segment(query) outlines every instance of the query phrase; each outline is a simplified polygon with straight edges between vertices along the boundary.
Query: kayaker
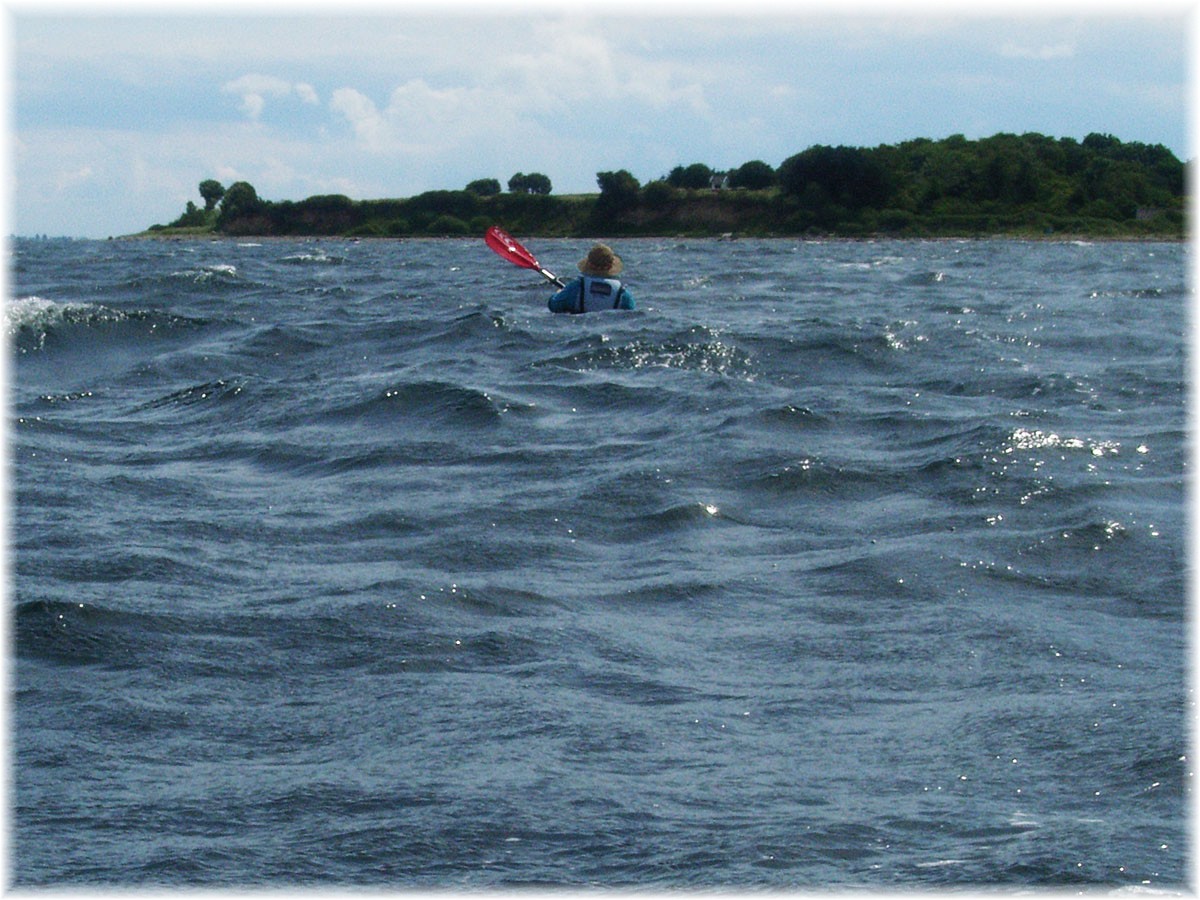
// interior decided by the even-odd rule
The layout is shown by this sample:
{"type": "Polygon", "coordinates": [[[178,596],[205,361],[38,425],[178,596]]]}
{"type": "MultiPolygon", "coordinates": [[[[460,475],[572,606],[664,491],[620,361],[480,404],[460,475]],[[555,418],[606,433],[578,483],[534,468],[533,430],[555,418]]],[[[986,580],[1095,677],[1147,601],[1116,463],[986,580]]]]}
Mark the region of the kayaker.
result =
{"type": "Polygon", "coordinates": [[[581,277],[569,283],[549,299],[548,306],[551,311],[557,313],[579,313],[603,310],[635,310],[635,299],[616,277],[623,269],[622,261],[609,246],[597,242],[578,264],[581,277]]]}

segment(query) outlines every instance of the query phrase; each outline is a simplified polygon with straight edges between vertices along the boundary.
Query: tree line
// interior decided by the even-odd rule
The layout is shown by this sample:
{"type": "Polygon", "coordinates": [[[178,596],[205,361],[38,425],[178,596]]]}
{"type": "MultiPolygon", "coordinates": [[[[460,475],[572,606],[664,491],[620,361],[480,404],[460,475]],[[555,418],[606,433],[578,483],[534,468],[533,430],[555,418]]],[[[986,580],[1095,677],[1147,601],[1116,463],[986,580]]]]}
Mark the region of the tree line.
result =
{"type": "Polygon", "coordinates": [[[906,236],[1074,234],[1183,237],[1187,167],[1164,146],[1122,141],[1108,134],[1091,134],[1082,140],[1005,133],[973,141],[958,134],[941,140],[919,139],[871,148],[816,145],[785,159],[777,168],[757,159],[722,172],[701,163],[683,164],[644,185],[627,170],[597,172],[597,194],[552,196],[550,179],[539,173],[513,175],[504,194],[497,179],[476,179],[460,190],[434,190],[406,199],[355,201],[343,195],[320,195],[300,201],[267,201],[243,180],[225,188],[211,178],[199,183],[204,209],[191,202],[179,220],[151,230],[191,230],[243,235],[453,236],[479,234],[493,223],[521,233],[553,236],[690,234],[906,236]]]}

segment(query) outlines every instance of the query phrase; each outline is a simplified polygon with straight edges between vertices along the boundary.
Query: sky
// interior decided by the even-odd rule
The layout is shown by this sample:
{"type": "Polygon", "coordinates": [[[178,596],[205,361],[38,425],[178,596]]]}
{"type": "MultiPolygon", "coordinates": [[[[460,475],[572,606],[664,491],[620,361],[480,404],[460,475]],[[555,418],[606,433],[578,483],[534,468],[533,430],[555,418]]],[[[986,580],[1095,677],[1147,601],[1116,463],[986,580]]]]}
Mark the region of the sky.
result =
{"type": "Polygon", "coordinates": [[[1,43],[8,43],[8,233],[102,238],[133,233],[180,216],[202,180],[249,181],[264,199],[279,201],[335,193],[361,199],[409,197],[428,190],[460,189],[476,179],[535,172],[549,176],[555,193],[595,193],[597,172],[626,169],[644,184],[697,161],[721,171],[758,159],[773,166],[816,144],[868,147],[914,139],[1032,132],[1081,139],[1093,131],[1167,147],[1185,161],[1195,153],[1189,103],[1195,15],[1186,2],[937,2],[691,3],[663,2],[386,4],[212,1],[201,7],[10,2],[1,43]]]}

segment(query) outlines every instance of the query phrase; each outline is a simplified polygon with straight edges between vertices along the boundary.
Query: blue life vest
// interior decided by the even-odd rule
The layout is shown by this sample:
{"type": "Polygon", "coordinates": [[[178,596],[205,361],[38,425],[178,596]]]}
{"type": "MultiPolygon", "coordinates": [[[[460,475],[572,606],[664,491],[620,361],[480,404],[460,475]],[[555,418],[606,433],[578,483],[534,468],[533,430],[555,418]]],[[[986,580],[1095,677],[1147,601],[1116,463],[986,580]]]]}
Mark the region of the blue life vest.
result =
{"type": "Polygon", "coordinates": [[[577,311],[578,313],[617,309],[620,299],[621,281],[611,278],[601,278],[590,276],[581,276],[581,286],[577,311]]]}

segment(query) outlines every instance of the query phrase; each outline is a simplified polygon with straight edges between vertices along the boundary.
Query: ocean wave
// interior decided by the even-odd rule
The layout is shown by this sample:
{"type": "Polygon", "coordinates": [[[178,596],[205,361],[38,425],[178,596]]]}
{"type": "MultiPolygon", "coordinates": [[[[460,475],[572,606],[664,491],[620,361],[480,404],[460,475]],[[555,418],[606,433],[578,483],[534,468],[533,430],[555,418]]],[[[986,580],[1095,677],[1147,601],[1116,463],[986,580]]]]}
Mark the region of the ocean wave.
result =
{"type": "Polygon", "coordinates": [[[667,538],[679,532],[731,523],[730,518],[713,502],[693,501],[674,505],[627,517],[621,530],[612,536],[623,542],[667,538]]]}
{"type": "Polygon", "coordinates": [[[846,367],[873,373],[881,366],[893,366],[897,354],[912,350],[929,340],[912,320],[879,321],[863,320],[848,322],[819,317],[799,321],[786,333],[761,332],[745,338],[748,353],[753,353],[760,368],[789,381],[812,378],[813,374],[846,367]]]}
{"type": "Polygon", "coordinates": [[[53,330],[77,324],[85,327],[90,323],[99,323],[118,320],[119,314],[113,310],[87,303],[62,303],[35,296],[16,299],[6,304],[7,332],[15,341],[19,353],[44,349],[47,338],[53,330]]]}
{"type": "Polygon", "coordinates": [[[319,325],[288,325],[271,323],[254,328],[243,335],[239,350],[256,359],[265,360],[284,360],[308,354],[331,345],[329,330],[319,325]]]}
{"type": "MultiPolygon", "coordinates": [[[[18,601],[14,618],[15,648],[19,657],[49,659],[63,664],[82,665],[101,665],[112,668],[135,668],[149,666],[158,669],[171,666],[169,655],[178,636],[200,634],[213,627],[200,619],[183,615],[124,608],[112,601],[35,599],[18,601]]],[[[223,626],[233,635],[240,630],[229,622],[223,626]]]]}
{"type": "Polygon", "coordinates": [[[874,467],[838,462],[817,456],[802,456],[782,465],[769,467],[747,481],[747,486],[766,491],[781,499],[786,495],[804,492],[819,496],[849,500],[891,494],[901,483],[911,483],[911,480],[892,467],[874,467]]]}
{"type": "Polygon", "coordinates": [[[503,405],[485,391],[452,383],[436,381],[423,381],[414,383],[403,383],[385,390],[372,402],[374,408],[401,412],[406,418],[416,416],[432,422],[435,426],[450,425],[490,426],[496,424],[505,410],[503,405]]]}
{"type": "Polygon", "coordinates": [[[698,325],[685,334],[658,341],[641,339],[618,344],[603,336],[590,338],[586,349],[564,356],[556,356],[541,360],[536,364],[557,366],[577,371],[588,371],[607,368],[635,370],[660,367],[751,380],[757,375],[751,355],[734,344],[721,339],[717,331],[698,325]]]}
{"type": "MultiPolygon", "coordinates": [[[[785,492],[804,490],[844,497],[869,495],[903,489],[913,493],[938,493],[961,488],[974,473],[981,477],[993,469],[994,457],[988,449],[1007,434],[1004,429],[970,420],[921,419],[900,411],[873,416],[856,416],[854,421],[859,437],[828,450],[788,454],[784,442],[771,453],[759,452],[731,469],[751,486],[785,492]]],[[[836,429],[837,419],[831,416],[811,432],[815,447],[825,443],[820,439],[836,429]]],[[[779,430],[782,438],[792,431],[779,430]]],[[[801,418],[801,427],[809,421],[801,418]]]]}
{"type": "Polygon", "coordinates": [[[31,295],[6,304],[7,330],[18,353],[24,354],[48,351],[59,343],[86,340],[112,339],[134,341],[186,332],[205,325],[205,321],[161,311],[140,309],[124,310],[93,303],[59,302],[31,295]]]}
{"type": "Polygon", "coordinates": [[[412,298],[400,298],[404,315],[399,321],[393,320],[378,324],[377,332],[389,347],[399,345],[412,348],[427,357],[439,352],[459,357],[465,345],[488,349],[499,348],[507,351],[518,352],[535,349],[543,340],[528,328],[528,320],[483,305],[447,320],[436,316],[414,321],[412,298]]]}
{"type": "Polygon", "coordinates": [[[341,265],[346,262],[346,257],[329,254],[323,250],[312,252],[307,252],[288,255],[280,258],[280,263],[291,265],[341,265]]]}
{"type": "Polygon", "coordinates": [[[380,391],[367,398],[338,404],[319,413],[317,418],[327,421],[376,420],[404,420],[424,429],[457,426],[485,427],[495,425],[509,407],[504,402],[494,399],[488,392],[446,381],[421,380],[401,382],[380,391]]]}
{"type": "Polygon", "coordinates": [[[1087,294],[1087,299],[1125,299],[1146,300],[1171,299],[1189,296],[1190,292],[1185,283],[1178,283],[1168,287],[1147,287],[1104,290],[1094,290],[1087,294]]]}
{"type": "Polygon", "coordinates": [[[202,284],[216,280],[232,280],[238,277],[238,269],[236,265],[230,264],[211,264],[197,268],[181,270],[170,273],[167,277],[171,279],[178,279],[202,284]]]}
{"type": "Polygon", "coordinates": [[[173,410],[204,404],[221,404],[240,396],[247,385],[244,378],[221,379],[190,386],[177,390],[151,401],[139,405],[133,408],[133,412],[168,409],[173,410]]]}
{"type": "Polygon", "coordinates": [[[128,632],[139,617],[90,603],[49,600],[19,601],[14,621],[15,644],[18,657],[49,659],[62,663],[81,664],[132,664],[135,659],[124,651],[121,635],[128,632]]]}
{"type": "Polygon", "coordinates": [[[807,406],[786,403],[781,405],[736,414],[725,419],[721,425],[721,429],[732,429],[746,426],[785,433],[802,432],[831,425],[833,420],[831,416],[817,412],[807,406]]]}
{"type": "Polygon", "coordinates": [[[134,298],[155,297],[169,302],[183,296],[226,296],[252,288],[256,286],[243,276],[237,265],[230,263],[209,263],[166,271],[137,274],[131,277],[98,282],[97,289],[99,296],[109,296],[134,298]]]}
{"type": "Polygon", "coordinates": [[[999,452],[1009,454],[1021,451],[1059,450],[1083,453],[1095,457],[1119,454],[1121,447],[1120,443],[1116,441],[1073,436],[1062,437],[1056,432],[1018,427],[1009,434],[1008,439],[999,452]]]}

